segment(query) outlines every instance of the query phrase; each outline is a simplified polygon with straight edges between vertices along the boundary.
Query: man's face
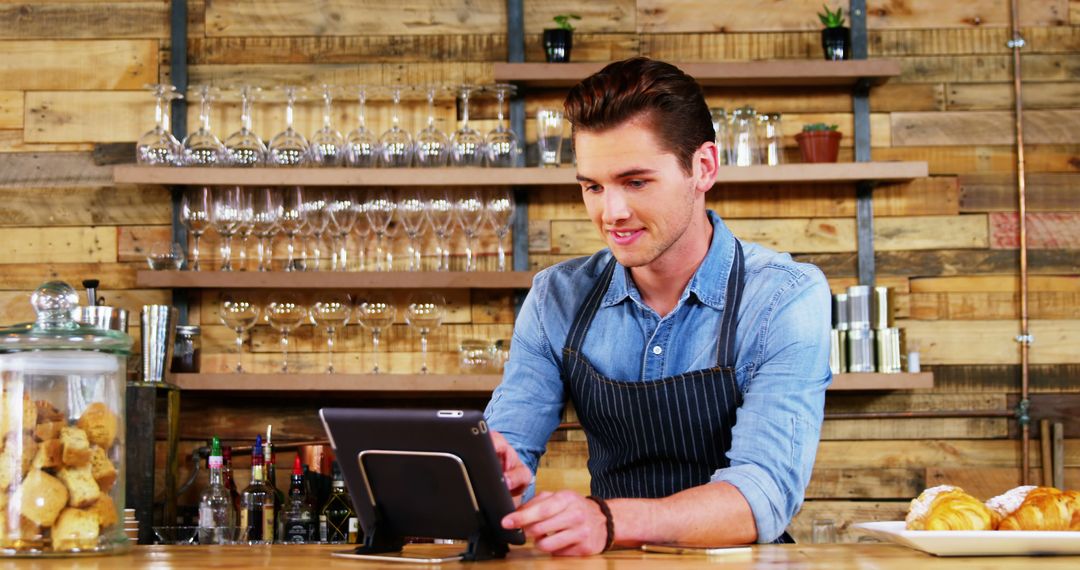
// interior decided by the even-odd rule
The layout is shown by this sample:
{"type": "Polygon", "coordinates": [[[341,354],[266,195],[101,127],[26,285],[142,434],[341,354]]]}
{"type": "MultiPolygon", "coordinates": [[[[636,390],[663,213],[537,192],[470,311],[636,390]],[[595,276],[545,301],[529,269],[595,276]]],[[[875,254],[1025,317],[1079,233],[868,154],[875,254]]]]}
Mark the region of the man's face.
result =
{"type": "MultiPolygon", "coordinates": [[[[584,203],[591,219],[600,231],[616,259],[625,267],[647,266],[668,252],[676,253],[681,240],[690,238],[686,231],[694,215],[704,210],[704,195],[694,175],[685,173],[674,154],[663,148],[644,119],[637,118],[602,132],[579,131],[574,135],[578,177],[582,189],[584,203]]],[[[695,155],[694,171],[701,170],[695,155]]]]}

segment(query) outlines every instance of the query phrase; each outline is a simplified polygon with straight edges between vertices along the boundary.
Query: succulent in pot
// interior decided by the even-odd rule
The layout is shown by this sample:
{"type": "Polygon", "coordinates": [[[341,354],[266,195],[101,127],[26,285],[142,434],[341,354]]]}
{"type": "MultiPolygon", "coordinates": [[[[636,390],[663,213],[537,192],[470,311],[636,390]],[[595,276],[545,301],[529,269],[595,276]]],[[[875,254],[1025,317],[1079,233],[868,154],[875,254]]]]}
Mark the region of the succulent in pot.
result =
{"type": "Polygon", "coordinates": [[[569,63],[572,49],[573,32],[574,28],[570,20],[582,20],[578,14],[561,14],[554,17],[556,28],[548,28],[543,31],[543,39],[546,61],[550,63],[569,63]]]}
{"type": "Polygon", "coordinates": [[[850,59],[851,45],[849,28],[844,26],[845,21],[842,7],[838,7],[835,11],[831,11],[827,5],[823,5],[824,12],[817,14],[821,22],[825,27],[822,31],[822,46],[826,60],[835,61],[850,59]]]}
{"type": "Polygon", "coordinates": [[[838,157],[839,145],[842,135],[838,130],[838,125],[830,125],[821,123],[803,125],[802,131],[795,136],[804,162],[811,163],[817,163],[836,162],[838,157]]]}

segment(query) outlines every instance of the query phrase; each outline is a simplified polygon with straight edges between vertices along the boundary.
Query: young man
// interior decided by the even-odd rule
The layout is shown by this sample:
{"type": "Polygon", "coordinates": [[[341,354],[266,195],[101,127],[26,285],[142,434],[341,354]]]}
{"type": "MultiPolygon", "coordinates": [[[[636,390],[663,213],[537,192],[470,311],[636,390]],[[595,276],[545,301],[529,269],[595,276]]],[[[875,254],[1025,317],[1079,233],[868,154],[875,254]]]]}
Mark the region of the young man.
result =
{"type": "Polygon", "coordinates": [[[588,438],[592,495],[585,497],[569,491],[539,493],[502,521],[505,528],[522,528],[540,550],[562,555],[589,555],[616,545],[633,546],[645,543],[721,544],[790,541],[784,530],[800,507],[815,459],[829,374],[830,297],[827,282],[819,269],[753,244],[738,242],[715,213],[705,210],[705,195],[713,186],[719,162],[710,115],[699,84],[672,65],[643,57],[611,64],[572,89],[564,105],[573,129],[578,174],[586,210],[609,247],[590,257],[564,262],[538,273],[517,322],[503,380],[485,411],[512,495],[520,499],[532,485],[539,460],[569,398],[588,438]]]}

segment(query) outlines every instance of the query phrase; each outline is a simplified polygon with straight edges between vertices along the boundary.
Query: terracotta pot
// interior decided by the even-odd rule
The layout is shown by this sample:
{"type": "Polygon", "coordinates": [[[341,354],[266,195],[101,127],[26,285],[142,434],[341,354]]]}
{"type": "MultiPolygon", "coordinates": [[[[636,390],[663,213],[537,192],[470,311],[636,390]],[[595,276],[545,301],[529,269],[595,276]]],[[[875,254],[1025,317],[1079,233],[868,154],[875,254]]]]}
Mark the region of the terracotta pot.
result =
{"type": "Polygon", "coordinates": [[[796,134],[795,139],[799,145],[803,161],[809,163],[815,163],[836,162],[838,157],[839,145],[842,135],[839,131],[808,131],[796,134]]]}

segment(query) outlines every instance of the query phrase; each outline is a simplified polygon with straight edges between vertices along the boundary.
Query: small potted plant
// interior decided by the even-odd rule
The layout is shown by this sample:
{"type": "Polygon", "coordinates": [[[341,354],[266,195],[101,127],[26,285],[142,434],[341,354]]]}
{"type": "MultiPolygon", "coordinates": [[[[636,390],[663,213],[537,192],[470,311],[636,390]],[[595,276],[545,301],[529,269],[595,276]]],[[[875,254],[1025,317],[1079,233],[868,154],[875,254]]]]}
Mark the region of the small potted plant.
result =
{"type": "Polygon", "coordinates": [[[799,145],[803,161],[809,163],[815,163],[836,162],[838,157],[839,145],[842,135],[838,130],[838,125],[829,125],[821,123],[803,125],[802,131],[794,136],[799,145]]]}
{"type": "Polygon", "coordinates": [[[825,27],[822,31],[822,44],[826,60],[835,61],[850,59],[850,29],[844,26],[843,7],[838,7],[835,12],[831,11],[827,5],[823,5],[824,13],[818,13],[818,17],[825,27]]]}
{"type": "Polygon", "coordinates": [[[569,63],[572,47],[572,39],[574,28],[570,20],[581,20],[581,16],[574,14],[560,14],[553,18],[556,28],[548,28],[543,31],[543,41],[547,63],[569,63]]]}

